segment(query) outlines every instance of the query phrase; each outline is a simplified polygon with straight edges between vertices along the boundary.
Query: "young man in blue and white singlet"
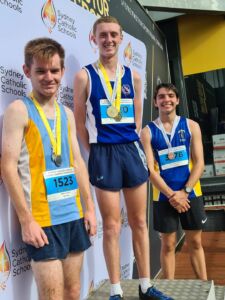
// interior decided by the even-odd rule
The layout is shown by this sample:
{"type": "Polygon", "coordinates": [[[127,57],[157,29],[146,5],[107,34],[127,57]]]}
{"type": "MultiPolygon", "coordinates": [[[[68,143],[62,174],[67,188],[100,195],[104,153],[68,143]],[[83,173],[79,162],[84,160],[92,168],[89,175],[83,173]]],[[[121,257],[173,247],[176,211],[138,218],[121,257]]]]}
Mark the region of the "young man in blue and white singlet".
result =
{"type": "Polygon", "coordinates": [[[142,130],[141,139],[146,154],[148,167],[150,171],[150,179],[153,185],[153,215],[154,229],[161,233],[161,265],[164,278],[169,279],[174,279],[175,271],[175,257],[176,235],[180,221],[184,231],[190,254],[191,262],[197,278],[204,280],[207,279],[205,259],[201,241],[201,237],[202,229],[207,219],[205,213],[203,204],[202,193],[199,179],[204,169],[204,165],[203,148],[200,127],[195,121],[176,115],[176,108],[180,101],[178,91],[174,85],[169,83],[162,83],[156,87],[154,98],[154,105],[158,109],[159,117],[155,120],[151,122],[142,130]]]}
{"type": "Polygon", "coordinates": [[[118,300],[124,298],[120,283],[120,258],[119,241],[121,225],[120,212],[120,190],[124,194],[128,215],[128,219],[132,232],[134,250],[140,281],[139,291],[140,299],[169,299],[153,287],[150,280],[149,241],[146,220],[146,207],[148,171],[144,152],[139,140],[139,134],[141,127],[141,113],[142,109],[141,92],[141,80],[138,73],[125,66],[121,65],[118,60],[118,50],[122,40],[122,29],[117,19],[111,16],[98,18],[93,27],[93,39],[99,50],[99,60],[85,67],[76,74],[74,88],[74,102],[77,131],[81,142],[89,153],[89,172],[90,182],[94,185],[103,222],[103,248],[111,285],[110,300],[118,300]]]}

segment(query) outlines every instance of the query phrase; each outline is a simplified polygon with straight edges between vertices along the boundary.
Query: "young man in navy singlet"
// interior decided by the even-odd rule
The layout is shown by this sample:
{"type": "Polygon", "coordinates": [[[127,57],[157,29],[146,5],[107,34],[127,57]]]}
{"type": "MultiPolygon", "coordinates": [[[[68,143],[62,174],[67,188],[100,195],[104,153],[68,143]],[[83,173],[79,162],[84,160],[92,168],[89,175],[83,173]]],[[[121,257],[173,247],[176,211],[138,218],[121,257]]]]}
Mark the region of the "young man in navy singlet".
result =
{"type": "Polygon", "coordinates": [[[140,282],[139,291],[140,299],[170,299],[152,287],[150,280],[149,243],[146,221],[146,183],[148,179],[148,172],[144,153],[140,143],[138,134],[141,128],[141,112],[142,108],[141,93],[141,81],[140,76],[129,68],[120,64],[118,60],[118,50],[122,40],[122,30],[118,20],[112,17],[100,17],[93,26],[93,39],[99,50],[99,60],[85,67],[76,74],[74,89],[74,102],[77,130],[80,141],[89,153],[89,174],[90,180],[95,189],[103,221],[103,249],[111,285],[110,300],[122,300],[123,294],[120,284],[120,260],[119,239],[121,226],[120,217],[120,191],[123,190],[127,209],[129,223],[132,231],[134,251],[138,268],[140,282]]]}
{"type": "Polygon", "coordinates": [[[141,140],[145,150],[147,159],[147,163],[150,171],[150,179],[153,185],[153,203],[154,229],[161,233],[161,265],[164,278],[169,279],[174,279],[175,271],[175,258],[176,232],[178,228],[179,220],[185,232],[185,238],[187,242],[190,254],[191,262],[197,278],[204,280],[207,279],[205,259],[201,241],[201,237],[202,229],[207,219],[204,210],[201,188],[199,180],[204,168],[203,148],[200,128],[198,124],[192,120],[182,117],[176,115],[176,108],[179,103],[179,97],[178,92],[175,86],[169,83],[162,83],[156,87],[154,98],[154,104],[159,113],[159,117],[154,121],[149,123],[142,131],[141,136],[141,140]]]}
{"type": "Polygon", "coordinates": [[[25,63],[23,67],[25,75],[32,83],[32,92],[26,97],[13,101],[5,112],[3,125],[2,158],[2,176],[8,190],[21,225],[22,238],[25,243],[38,289],[39,300],[80,300],[80,273],[82,265],[84,251],[91,246],[88,233],[93,236],[96,232],[96,223],[95,212],[90,190],[87,169],[81,156],[76,136],[75,122],[73,112],[56,101],[58,89],[64,72],[64,50],[58,42],[48,38],[30,40],[25,47],[25,63]],[[84,200],[85,208],[83,213],[80,198],[80,192],[84,200]]]}

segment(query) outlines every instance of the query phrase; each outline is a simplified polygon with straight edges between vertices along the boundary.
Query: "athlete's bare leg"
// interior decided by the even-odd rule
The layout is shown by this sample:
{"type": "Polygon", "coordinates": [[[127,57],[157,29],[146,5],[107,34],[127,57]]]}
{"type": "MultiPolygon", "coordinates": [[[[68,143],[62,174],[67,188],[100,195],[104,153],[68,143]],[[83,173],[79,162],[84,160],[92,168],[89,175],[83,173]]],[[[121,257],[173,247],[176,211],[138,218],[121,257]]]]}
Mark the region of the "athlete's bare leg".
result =
{"type": "Polygon", "coordinates": [[[80,252],[78,253],[70,253],[67,257],[67,258],[62,261],[63,266],[64,280],[64,300],[79,300],[80,298],[80,290],[81,286],[80,281],[80,274],[83,261],[83,256],[84,252],[80,252]]]}
{"type": "Polygon", "coordinates": [[[161,233],[161,248],[160,257],[161,265],[163,276],[163,278],[168,279],[174,279],[175,273],[175,257],[176,237],[176,232],[172,233],[161,233]]]}
{"type": "Polygon", "coordinates": [[[133,188],[129,188],[123,189],[125,199],[127,208],[128,218],[129,223],[132,231],[132,235],[134,251],[135,256],[139,275],[139,278],[150,278],[150,269],[149,246],[149,241],[148,230],[146,220],[147,198],[147,184],[145,183],[141,185],[133,188]]]}
{"type": "Polygon", "coordinates": [[[194,271],[198,279],[207,280],[207,275],[205,259],[204,251],[202,245],[201,237],[202,231],[200,230],[186,230],[185,233],[185,239],[186,239],[189,250],[191,262],[194,271]]]}
{"type": "Polygon", "coordinates": [[[108,191],[96,188],[96,194],[98,201],[99,207],[103,221],[103,246],[104,254],[109,276],[111,284],[120,282],[120,254],[119,241],[121,225],[120,210],[120,196],[119,192],[108,191]]]}
{"type": "Polygon", "coordinates": [[[31,264],[38,290],[39,300],[63,300],[63,288],[64,290],[63,273],[62,262],[59,260],[46,260],[48,261],[44,261],[36,262],[32,261],[31,264]]]}

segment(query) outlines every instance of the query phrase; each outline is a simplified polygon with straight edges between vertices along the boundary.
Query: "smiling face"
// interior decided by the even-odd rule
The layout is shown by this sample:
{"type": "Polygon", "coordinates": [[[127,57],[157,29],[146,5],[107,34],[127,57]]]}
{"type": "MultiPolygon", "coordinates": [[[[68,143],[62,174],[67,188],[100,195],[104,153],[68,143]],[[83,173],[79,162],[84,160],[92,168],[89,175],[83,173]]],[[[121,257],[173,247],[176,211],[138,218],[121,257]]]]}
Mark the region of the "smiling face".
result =
{"type": "Polygon", "coordinates": [[[109,58],[116,56],[117,56],[119,45],[121,44],[122,40],[122,35],[120,26],[116,23],[101,23],[97,25],[95,33],[93,37],[94,43],[98,46],[99,50],[100,57],[109,58]]]}
{"type": "Polygon", "coordinates": [[[154,101],[155,107],[158,108],[160,114],[170,114],[174,112],[176,112],[176,107],[179,103],[179,99],[176,94],[173,90],[162,87],[158,91],[154,101]]]}
{"type": "Polygon", "coordinates": [[[51,58],[47,59],[35,58],[34,56],[32,63],[30,67],[24,66],[24,73],[31,81],[34,94],[44,99],[49,99],[56,96],[64,71],[64,68],[62,68],[60,58],[58,54],[54,54],[51,58]]]}

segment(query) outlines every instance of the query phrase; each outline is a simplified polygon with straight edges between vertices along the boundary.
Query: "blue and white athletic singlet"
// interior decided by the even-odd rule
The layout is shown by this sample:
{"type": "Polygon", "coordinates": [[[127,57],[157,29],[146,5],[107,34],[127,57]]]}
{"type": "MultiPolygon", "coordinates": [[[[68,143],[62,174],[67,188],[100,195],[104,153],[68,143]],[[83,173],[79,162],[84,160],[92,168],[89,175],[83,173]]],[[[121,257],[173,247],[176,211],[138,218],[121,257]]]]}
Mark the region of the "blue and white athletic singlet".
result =
{"type": "MultiPolygon", "coordinates": [[[[106,113],[101,111],[103,106],[102,107],[100,99],[106,99],[106,95],[101,82],[98,72],[94,66],[91,64],[85,67],[85,69],[88,73],[90,86],[90,93],[86,103],[87,107],[87,114],[86,125],[89,135],[89,143],[107,143],[112,144],[132,142],[140,139],[139,138],[136,132],[136,125],[134,121],[125,123],[130,117],[134,117],[135,114],[133,101],[134,97],[134,90],[132,74],[130,68],[123,66],[124,71],[122,77],[121,105],[121,111],[122,115],[130,114],[123,118],[120,123],[114,124],[105,124],[102,120],[102,114],[104,114],[107,119],[106,113]],[[128,99],[127,104],[122,105],[122,103],[127,101],[124,99],[128,99]]],[[[114,82],[111,82],[113,88],[114,82]]]]}
{"type": "MultiPolygon", "coordinates": [[[[190,170],[192,169],[192,165],[190,149],[191,139],[191,133],[188,124],[188,120],[183,117],[178,117],[176,126],[175,131],[172,138],[168,133],[168,137],[172,146],[175,151],[175,155],[174,159],[170,160],[166,154],[168,147],[167,145],[161,129],[155,121],[151,122],[147,125],[150,130],[151,143],[155,158],[156,159],[155,168],[160,174],[169,187],[175,191],[180,190],[184,187],[190,175],[190,170]]],[[[153,186],[153,201],[166,201],[169,199],[153,186]]],[[[200,182],[198,181],[189,195],[189,199],[203,195],[202,194],[201,189],[200,182]]]]}

